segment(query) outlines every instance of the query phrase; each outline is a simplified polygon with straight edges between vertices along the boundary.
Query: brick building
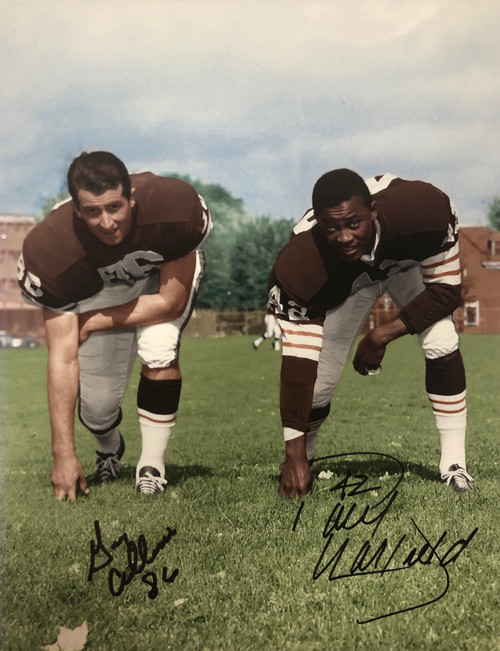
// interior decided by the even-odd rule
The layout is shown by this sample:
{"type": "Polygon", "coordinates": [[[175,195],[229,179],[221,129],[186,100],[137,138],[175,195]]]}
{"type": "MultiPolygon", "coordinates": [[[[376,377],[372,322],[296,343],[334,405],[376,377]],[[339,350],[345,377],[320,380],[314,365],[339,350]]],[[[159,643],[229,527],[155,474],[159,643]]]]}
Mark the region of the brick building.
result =
{"type": "MultiPolygon", "coordinates": [[[[459,331],[486,334],[500,333],[500,232],[495,232],[484,226],[476,227],[462,227],[459,234],[461,266],[462,270],[462,298],[463,304],[454,312],[454,318],[459,331]]],[[[389,297],[385,295],[376,304],[370,315],[366,328],[372,328],[386,321],[397,313],[397,308],[389,297]]]]}
{"type": "Polygon", "coordinates": [[[17,279],[17,262],[24,238],[35,224],[35,220],[32,216],[5,214],[0,214],[0,329],[19,336],[30,335],[37,337],[40,341],[44,342],[44,330],[42,314],[40,309],[25,303],[21,296],[17,279]]]}
{"type": "Polygon", "coordinates": [[[463,332],[484,333],[500,333],[500,232],[494,232],[486,227],[467,227],[460,230],[460,243],[462,274],[462,289],[463,305],[458,312],[458,322],[463,332]]]}

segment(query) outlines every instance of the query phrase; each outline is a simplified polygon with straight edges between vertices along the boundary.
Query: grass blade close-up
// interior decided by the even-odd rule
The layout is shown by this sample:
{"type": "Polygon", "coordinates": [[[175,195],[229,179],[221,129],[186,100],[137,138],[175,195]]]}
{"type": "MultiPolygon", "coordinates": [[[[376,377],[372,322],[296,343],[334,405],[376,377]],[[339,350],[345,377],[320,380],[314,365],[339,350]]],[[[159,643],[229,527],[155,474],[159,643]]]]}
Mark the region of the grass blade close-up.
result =
{"type": "Polygon", "coordinates": [[[140,368],[135,370],[125,399],[121,429],[127,443],[121,479],[108,485],[94,485],[95,450],[93,437],[78,423],[76,437],[77,452],[89,480],[90,494],[73,504],[54,500],[49,476],[52,463],[46,396],[46,349],[0,351],[2,393],[2,546],[1,649],[9,650],[39,649],[56,643],[61,626],[72,631],[87,623],[86,650],[227,649],[429,649],[500,650],[499,602],[500,536],[498,510],[500,442],[499,359],[500,335],[463,335],[462,348],[468,383],[468,471],[475,480],[471,491],[457,495],[438,479],[439,441],[424,385],[424,359],[416,341],[407,336],[389,345],[380,375],[361,377],[348,365],[319,438],[313,492],[304,498],[283,499],[277,493],[279,467],[284,458],[278,400],[280,356],[267,342],[254,352],[251,337],[186,339],[182,347],[183,389],[178,420],[166,453],[168,486],[162,495],[137,495],[134,489],[135,466],[141,450],[135,400],[140,368]]]}

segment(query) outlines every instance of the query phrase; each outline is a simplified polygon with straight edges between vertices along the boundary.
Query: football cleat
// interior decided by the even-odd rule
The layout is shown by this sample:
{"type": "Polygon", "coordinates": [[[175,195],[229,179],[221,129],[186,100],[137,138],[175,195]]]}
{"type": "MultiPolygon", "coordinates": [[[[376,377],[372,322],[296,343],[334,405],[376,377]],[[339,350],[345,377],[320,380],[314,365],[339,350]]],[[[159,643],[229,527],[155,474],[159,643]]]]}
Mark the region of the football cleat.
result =
{"type": "Polygon", "coordinates": [[[164,492],[164,488],[168,481],[163,477],[161,475],[160,471],[154,467],[150,466],[143,466],[139,471],[136,481],[136,492],[144,494],[152,494],[164,492]]]}
{"type": "Polygon", "coordinates": [[[118,451],[115,453],[104,453],[97,450],[97,457],[96,461],[97,465],[97,470],[95,476],[96,483],[105,483],[113,481],[119,478],[122,465],[121,459],[125,449],[125,442],[120,432],[120,443],[118,451]]]}
{"type": "Polygon", "coordinates": [[[470,489],[473,481],[473,478],[462,467],[457,464],[453,464],[449,468],[448,472],[444,473],[441,477],[446,483],[446,485],[450,485],[455,492],[459,493],[464,492],[470,489]]]}

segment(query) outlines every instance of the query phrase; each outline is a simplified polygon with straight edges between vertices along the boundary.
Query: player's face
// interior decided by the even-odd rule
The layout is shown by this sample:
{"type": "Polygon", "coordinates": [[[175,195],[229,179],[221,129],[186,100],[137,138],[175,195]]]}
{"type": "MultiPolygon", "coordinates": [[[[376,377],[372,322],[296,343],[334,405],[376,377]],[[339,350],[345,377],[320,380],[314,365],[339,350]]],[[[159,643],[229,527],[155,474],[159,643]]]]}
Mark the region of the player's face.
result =
{"type": "Polygon", "coordinates": [[[116,189],[108,190],[99,196],[85,190],[78,190],[79,207],[75,205],[76,213],[85,223],[92,234],[105,244],[113,246],[121,243],[131,231],[133,219],[133,207],[135,206],[134,189],[132,189],[130,200],[123,196],[121,183],[116,189]]]}
{"type": "Polygon", "coordinates": [[[375,237],[375,230],[374,221],[376,217],[376,210],[374,201],[369,208],[361,197],[356,196],[332,208],[325,208],[316,216],[319,226],[331,249],[345,262],[356,262],[365,254],[371,251],[375,237]]]}

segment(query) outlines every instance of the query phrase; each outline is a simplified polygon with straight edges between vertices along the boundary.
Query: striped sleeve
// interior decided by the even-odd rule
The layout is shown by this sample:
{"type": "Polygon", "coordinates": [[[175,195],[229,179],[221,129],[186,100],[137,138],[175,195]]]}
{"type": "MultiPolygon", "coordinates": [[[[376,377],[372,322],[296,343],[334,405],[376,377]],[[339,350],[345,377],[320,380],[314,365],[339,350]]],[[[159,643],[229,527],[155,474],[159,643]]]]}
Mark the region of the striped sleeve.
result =
{"type": "Polygon", "coordinates": [[[459,245],[458,240],[453,247],[436,255],[427,258],[420,263],[423,275],[423,279],[426,284],[433,283],[442,283],[452,285],[460,285],[461,281],[461,275],[459,255],[459,245]]]}
{"type": "Polygon", "coordinates": [[[309,430],[309,416],[312,408],[313,390],[317,375],[317,367],[322,347],[323,331],[322,323],[294,322],[279,318],[279,323],[282,330],[282,356],[280,386],[280,410],[285,440],[299,436],[309,430]]]}
{"type": "Polygon", "coordinates": [[[295,323],[279,319],[279,324],[282,331],[282,356],[293,357],[304,359],[309,359],[315,362],[318,362],[322,346],[322,334],[323,330],[322,326],[309,323],[295,323]]]}
{"type": "Polygon", "coordinates": [[[424,291],[419,294],[408,304],[401,309],[399,316],[406,326],[411,334],[420,333],[438,321],[450,315],[459,306],[461,299],[461,274],[459,250],[458,222],[455,207],[449,199],[448,211],[448,229],[439,251],[435,252],[419,261],[425,287],[424,291]]]}
{"type": "Polygon", "coordinates": [[[438,321],[450,315],[459,306],[461,299],[461,274],[458,237],[451,247],[425,259],[420,262],[425,289],[409,303],[401,309],[399,316],[406,326],[411,334],[420,333],[438,321]]]}

